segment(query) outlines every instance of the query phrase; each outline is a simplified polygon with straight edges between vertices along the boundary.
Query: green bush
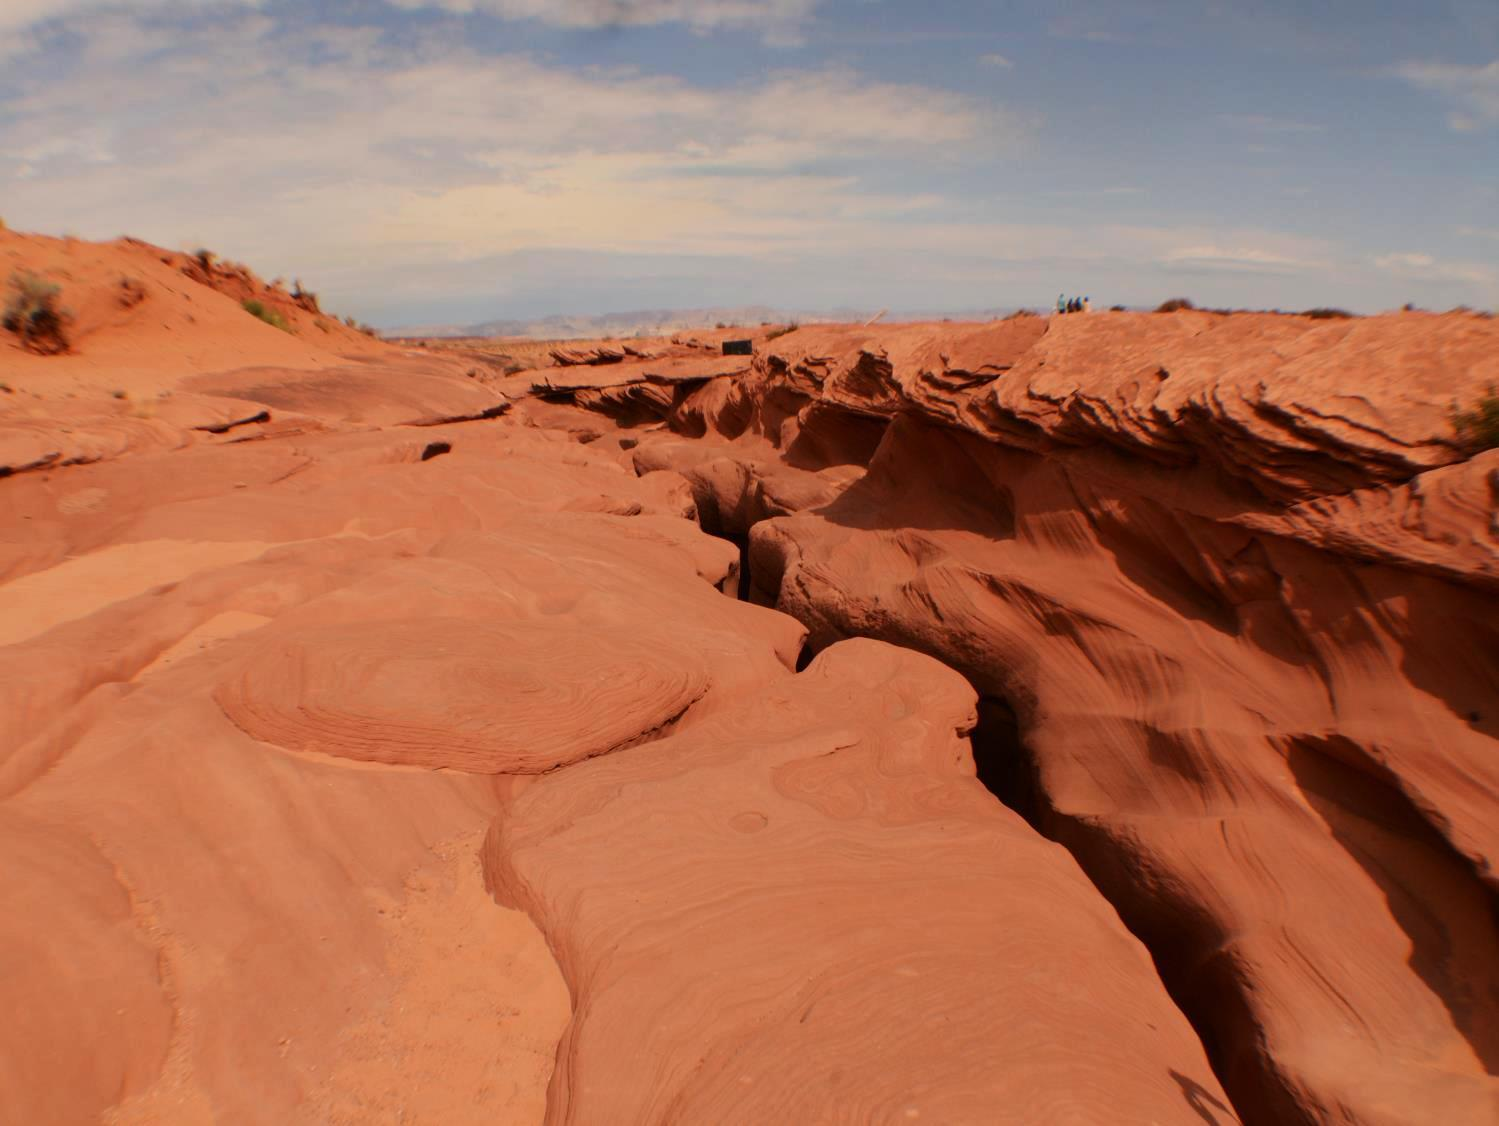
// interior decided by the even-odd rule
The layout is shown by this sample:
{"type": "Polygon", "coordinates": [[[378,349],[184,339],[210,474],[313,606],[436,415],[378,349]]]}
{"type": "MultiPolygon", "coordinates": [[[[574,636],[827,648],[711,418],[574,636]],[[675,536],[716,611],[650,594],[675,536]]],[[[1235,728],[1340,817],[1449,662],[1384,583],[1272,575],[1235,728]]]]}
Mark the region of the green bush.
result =
{"type": "Polygon", "coordinates": [[[12,294],[0,319],[0,326],[18,335],[23,348],[44,355],[66,353],[70,347],[67,331],[71,318],[67,312],[58,308],[57,299],[61,291],[59,286],[30,273],[18,273],[11,276],[9,283],[12,294]]]}
{"type": "Polygon", "coordinates": [[[1486,393],[1468,410],[1454,409],[1453,422],[1460,444],[1468,450],[1475,452],[1499,447],[1499,388],[1490,383],[1486,393]]]}
{"type": "Polygon", "coordinates": [[[293,333],[293,329],[283,316],[275,310],[267,308],[261,301],[254,299],[247,299],[241,304],[245,311],[266,323],[285,332],[293,333]]]}

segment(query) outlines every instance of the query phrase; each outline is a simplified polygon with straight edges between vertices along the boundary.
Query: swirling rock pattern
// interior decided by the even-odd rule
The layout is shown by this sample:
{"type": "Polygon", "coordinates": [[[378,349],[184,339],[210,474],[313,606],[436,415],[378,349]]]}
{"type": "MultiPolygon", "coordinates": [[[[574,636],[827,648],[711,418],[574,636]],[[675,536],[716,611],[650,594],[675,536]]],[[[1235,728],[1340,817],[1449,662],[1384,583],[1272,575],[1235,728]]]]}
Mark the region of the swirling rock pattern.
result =
{"type": "Polygon", "coordinates": [[[270,639],[249,656],[242,670],[219,687],[215,696],[229,718],[250,736],[288,748],[316,751],[358,760],[486,773],[533,774],[626,746],[672,722],[707,689],[707,676],[656,639],[620,632],[589,633],[546,625],[492,625],[456,617],[339,625],[270,639]]]}

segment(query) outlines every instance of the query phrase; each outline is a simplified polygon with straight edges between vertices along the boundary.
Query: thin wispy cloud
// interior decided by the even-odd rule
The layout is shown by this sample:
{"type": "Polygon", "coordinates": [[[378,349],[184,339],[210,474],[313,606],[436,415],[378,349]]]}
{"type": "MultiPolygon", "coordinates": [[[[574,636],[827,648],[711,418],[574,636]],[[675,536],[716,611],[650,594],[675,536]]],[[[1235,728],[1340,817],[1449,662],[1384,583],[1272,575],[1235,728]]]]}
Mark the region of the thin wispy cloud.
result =
{"type": "Polygon", "coordinates": [[[170,230],[214,231],[236,255],[274,261],[338,244],[363,247],[364,269],[421,254],[453,260],[536,249],[652,254],[765,254],[871,237],[869,224],[940,210],[940,193],[890,193],[864,183],[856,167],[893,158],[941,163],[962,152],[992,153],[1023,131],[1001,108],[931,87],[871,80],[845,68],[778,72],[728,88],[622,68],[571,69],[524,56],[480,54],[446,33],[433,33],[416,51],[393,47],[358,29],[320,27],[285,33],[256,15],[180,31],[169,50],[144,40],[136,51],[90,49],[128,41],[124,17],[100,18],[84,36],[82,65],[58,84],[49,67],[21,81],[20,114],[0,131],[0,175],[16,182],[6,205],[99,236],[130,230],[170,241],[170,230]],[[94,107],[112,102],[122,108],[104,127],[94,107]]]}
{"type": "Polygon", "coordinates": [[[1450,127],[1463,132],[1499,124],[1499,58],[1486,65],[1467,65],[1438,62],[1406,62],[1396,66],[1394,74],[1419,89],[1444,96],[1453,106],[1448,119],[1450,127]]]}
{"type": "Polygon", "coordinates": [[[1258,134],[1286,134],[1321,133],[1326,129],[1325,125],[1258,114],[1219,114],[1216,119],[1219,123],[1228,127],[1258,134]]]}
{"type": "Polygon", "coordinates": [[[1372,260],[1377,268],[1398,277],[1417,281],[1443,283],[1468,283],[1491,284],[1495,278],[1494,270],[1482,264],[1466,262],[1442,261],[1428,254],[1407,252],[1377,256],[1372,260]]]}
{"type": "Polygon", "coordinates": [[[1211,272],[1222,271],[1267,274],[1293,274],[1318,267],[1318,263],[1305,261],[1260,248],[1239,246],[1195,245],[1172,249],[1160,259],[1162,264],[1170,268],[1190,272],[1211,272]]]}
{"type": "Polygon", "coordinates": [[[800,42],[803,29],[812,16],[819,0],[390,0],[396,6],[407,9],[439,9],[454,12],[480,12],[510,20],[532,20],[557,27],[593,29],[642,27],[678,23],[702,34],[722,30],[748,30],[762,33],[771,45],[794,45],[800,42]]]}
{"type": "Polygon", "coordinates": [[[986,53],[980,57],[980,63],[986,66],[995,68],[1008,70],[1013,68],[1014,64],[1011,59],[1002,54],[996,53],[986,53]]]}

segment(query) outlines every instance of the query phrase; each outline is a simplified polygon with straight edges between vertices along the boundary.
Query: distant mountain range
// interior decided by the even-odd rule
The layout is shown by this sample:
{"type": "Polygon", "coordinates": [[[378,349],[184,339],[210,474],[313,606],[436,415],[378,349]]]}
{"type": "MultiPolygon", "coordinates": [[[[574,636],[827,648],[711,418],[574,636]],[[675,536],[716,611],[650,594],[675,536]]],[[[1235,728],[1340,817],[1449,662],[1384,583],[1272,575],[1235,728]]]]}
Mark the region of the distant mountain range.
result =
{"type": "MultiPolygon", "coordinates": [[[[382,332],[385,337],[515,337],[537,339],[595,339],[603,337],[643,337],[667,335],[678,331],[726,325],[748,325],[798,323],[858,322],[867,320],[881,311],[844,308],[816,312],[796,311],[756,305],[731,307],[641,310],[592,315],[559,314],[530,320],[500,319],[464,325],[438,324],[407,326],[382,332]]],[[[941,318],[984,320],[1010,312],[1006,309],[935,313],[885,312],[884,320],[936,319],[941,318]]]]}

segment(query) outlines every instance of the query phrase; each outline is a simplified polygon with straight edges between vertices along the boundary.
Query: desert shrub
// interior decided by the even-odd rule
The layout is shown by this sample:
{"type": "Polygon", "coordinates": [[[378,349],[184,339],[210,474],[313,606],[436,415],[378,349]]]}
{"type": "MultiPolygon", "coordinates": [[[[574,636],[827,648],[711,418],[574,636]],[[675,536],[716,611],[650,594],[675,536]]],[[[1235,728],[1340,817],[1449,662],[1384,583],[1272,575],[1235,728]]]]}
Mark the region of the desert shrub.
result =
{"type": "Polygon", "coordinates": [[[715,328],[718,330],[722,330],[727,328],[729,326],[724,322],[720,321],[715,324],[715,328]]]}
{"type": "Polygon", "coordinates": [[[1118,312],[1127,311],[1126,307],[1119,304],[1117,304],[1110,307],[1110,311],[1118,312]]]}
{"type": "Polygon", "coordinates": [[[66,353],[70,346],[67,331],[72,318],[57,306],[60,287],[31,273],[16,273],[10,279],[9,286],[12,292],[0,321],[4,329],[18,335],[23,348],[42,355],[66,353]]]}
{"type": "Polygon", "coordinates": [[[216,259],[216,255],[211,251],[205,248],[199,248],[194,252],[193,257],[200,267],[206,273],[211,273],[213,269],[216,259]]]}
{"type": "Polygon", "coordinates": [[[1351,319],[1354,315],[1342,309],[1323,307],[1319,307],[1305,311],[1301,314],[1310,319],[1351,319]]]}
{"type": "Polygon", "coordinates": [[[776,339],[795,331],[800,327],[798,322],[791,322],[790,324],[773,329],[767,333],[765,339],[770,340],[776,339]]]}
{"type": "Polygon", "coordinates": [[[374,327],[368,324],[359,324],[358,331],[367,336],[374,338],[378,338],[378,330],[374,327]]]}
{"type": "Polygon", "coordinates": [[[293,332],[292,327],[280,313],[267,307],[261,301],[254,299],[247,299],[241,304],[245,311],[272,326],[289,333],[293,332]]]}
{"type": "Polygon", "coordinates": [[[290,295],[293,301],[300,307],[309,312],[316,314],[321,312],[316,294],[310,291],[304,290],[299,279],[294,281],[294,287],[290,295]]]}
{"type": "Polygon", "coordinates": [[[1155,313],[1168,313],[1183,310],[1191,310],[1196,308],[1190,299],[1180,297],[1169,299],[1157,307],[1155,313]]]}
{"type": "Polygon", "coordinates": [[[1476,452],[1499,447],[1499,387],[1490,383],[1485,395],[1481,396],[1473,406],[1466,410],[1454,409],[1453,422],[1460,444],[1471,451],[1476,452]]]}
{"type": "MultiPolygon", "coordinates": [[[[1031,309],[1021,308],[1017,308],[1004,319],[1011,320],[1035,317],[1040,315],[1031,309]]],[[[951,319],[945,317],[945,321],[951,319]]]]}

